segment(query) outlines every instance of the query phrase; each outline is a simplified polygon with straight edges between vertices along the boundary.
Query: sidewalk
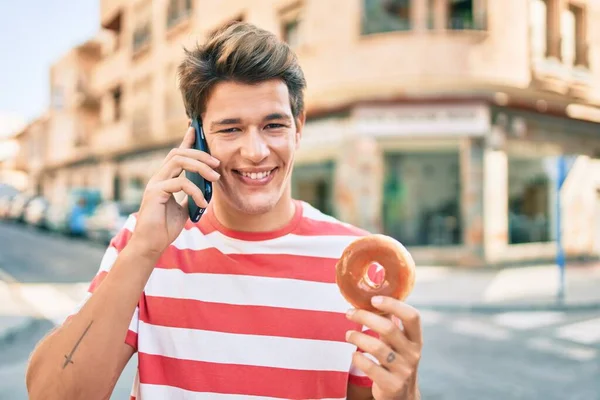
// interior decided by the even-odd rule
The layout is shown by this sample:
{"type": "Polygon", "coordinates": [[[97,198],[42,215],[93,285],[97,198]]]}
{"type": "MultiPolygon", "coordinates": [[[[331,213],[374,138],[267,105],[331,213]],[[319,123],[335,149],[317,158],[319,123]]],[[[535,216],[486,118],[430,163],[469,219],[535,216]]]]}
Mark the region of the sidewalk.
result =
{"type": "Polygon", "coordinates": [[[417,281],[414,289],[407,302],[417,308],[444,311],[465,311],[478,312],[556,310],[600,310],[600,262],[581,264],[567,264],[565,272],[565,295],[562,301],[558,300],[559,274],[557,266],[549,264],[491,269],[466,270],[449,267],[417,267],[417,281]]]}

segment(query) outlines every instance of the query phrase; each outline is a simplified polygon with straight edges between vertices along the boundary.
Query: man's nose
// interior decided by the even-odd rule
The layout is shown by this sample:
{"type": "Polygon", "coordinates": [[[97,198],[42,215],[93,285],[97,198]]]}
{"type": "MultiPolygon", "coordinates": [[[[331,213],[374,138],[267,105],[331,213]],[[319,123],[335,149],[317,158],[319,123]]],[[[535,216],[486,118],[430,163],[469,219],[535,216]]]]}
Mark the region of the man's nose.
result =
{"type": "Polygon", "coordinates": [[[256,164],[260,163],[263,160],[269,155],[269,149],[268,145],[263,136],[257,129],[252,129],[245,134],[245,139],[241,150],[241,154],[243,157],[256,164]]]}

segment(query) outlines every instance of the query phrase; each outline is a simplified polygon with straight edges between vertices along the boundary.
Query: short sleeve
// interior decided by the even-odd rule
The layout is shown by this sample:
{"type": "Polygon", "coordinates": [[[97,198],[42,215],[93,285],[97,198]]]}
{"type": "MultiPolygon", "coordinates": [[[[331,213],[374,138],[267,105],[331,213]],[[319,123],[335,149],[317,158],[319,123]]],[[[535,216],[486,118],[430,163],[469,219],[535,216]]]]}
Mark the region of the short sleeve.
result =
{"type": "MultiPolygon", "coordinates": [[[[98,271],[90,284],[84,299],[80,302],[67,319],[76,314],[85,304],[108,275],[116,260],[119,254],[125,247],[131,237],[132,232],[135,225],[135,214],[129,216],[124,226],[115,237],[112,238],[102,258],[98,271]]],[[[139,302],[133,314],[126,336],[125,342],[137,351],[137,343],[139,320],[139,302]]]]}

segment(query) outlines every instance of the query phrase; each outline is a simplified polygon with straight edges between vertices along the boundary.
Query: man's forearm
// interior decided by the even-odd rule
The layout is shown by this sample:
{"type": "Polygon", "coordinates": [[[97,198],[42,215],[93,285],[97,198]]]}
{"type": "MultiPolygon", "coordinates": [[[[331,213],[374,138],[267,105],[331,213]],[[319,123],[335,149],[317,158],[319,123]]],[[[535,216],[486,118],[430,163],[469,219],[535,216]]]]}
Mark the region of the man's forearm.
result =
{"type": "Polygon", "coordinates": [[[136,247],[135,243],[131,242],[122,251],[110,272],[81,310],[41,342],[32,354],[26,375],[27,386],[31,399],[63,399],[104,398],[99,394],[108,397],[133,351],[124,342],[131,319],[144,287],[155,265],[155,259],[143,255],[136,247]]]}

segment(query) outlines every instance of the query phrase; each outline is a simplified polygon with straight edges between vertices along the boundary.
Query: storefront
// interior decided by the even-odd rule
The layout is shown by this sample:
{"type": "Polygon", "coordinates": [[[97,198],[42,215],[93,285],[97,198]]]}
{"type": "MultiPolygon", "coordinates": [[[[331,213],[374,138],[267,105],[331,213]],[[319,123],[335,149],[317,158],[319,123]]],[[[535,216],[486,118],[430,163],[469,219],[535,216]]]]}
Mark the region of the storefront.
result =
{"type": "Polygon", "coordinates": [[[556,165],[557,155],[566,154],[569,174],[561,193],[564,244],[569,257],[594,255],[597,232],[584,224],[585,218],[596,218],[596,183],[591,181],[597,164],[591,157],[600,144],[596,124],[494,106],[481,102],[445,103],[356,105],[346,113],[310,120],[305,129],[297,162],[299,172],[327,164],[332,171],[320,174],[307,172],[306,177],[314,176],[312,189],[296,190],[295,194],[336,217],[374,232],[382,232],[396,238],[409,247],[419,262],[437,264],[481,265],[533,260],[550,260],[556,254],[557,182],[556,165]],[[318,199],[317,192],[327,200],[318,199]]]}

